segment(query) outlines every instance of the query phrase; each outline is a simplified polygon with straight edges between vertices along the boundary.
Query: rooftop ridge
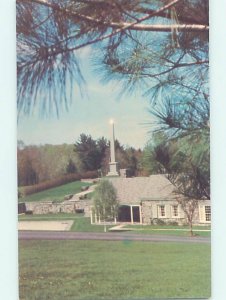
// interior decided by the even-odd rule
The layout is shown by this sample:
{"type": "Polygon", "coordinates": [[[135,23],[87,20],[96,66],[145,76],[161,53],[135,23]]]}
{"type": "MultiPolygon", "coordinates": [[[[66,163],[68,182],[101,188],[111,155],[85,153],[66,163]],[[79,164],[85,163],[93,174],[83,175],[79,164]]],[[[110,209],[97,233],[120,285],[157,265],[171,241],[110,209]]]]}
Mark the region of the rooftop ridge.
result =
{"type": "Polygon", "coordinates": [[[164,174],[155,174],[148,177],[138,177],[124,178],[120,177],[116,178],[111,178],[107,179],[110,180],[116,189],[118,196],[118,200],[122,203],[138,203],[142,198],[150,199],[148,200],[161,199],[170,200],[175,199],[174,187],[166,177],[164,174]]]}

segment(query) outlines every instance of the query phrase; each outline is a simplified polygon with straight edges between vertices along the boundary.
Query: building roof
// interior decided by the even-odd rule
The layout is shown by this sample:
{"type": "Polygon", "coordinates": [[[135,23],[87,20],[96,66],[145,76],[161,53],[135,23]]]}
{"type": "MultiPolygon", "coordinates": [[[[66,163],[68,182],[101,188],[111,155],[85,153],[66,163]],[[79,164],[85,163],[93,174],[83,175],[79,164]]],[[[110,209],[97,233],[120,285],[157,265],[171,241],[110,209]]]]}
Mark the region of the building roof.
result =
{"type": "Polygon", "coordinates": [[[116,177],[108,178],[108,180],[112,182],[117,191],[118,199],[120,203],[129,204],[139,204],[141,200],[172,200],[176,198],[174,191],[174,187],[166,177],[167,176],[159,174],[157,175],[152,175],[149,177],[138,177],[128,178],[116,177]]]}

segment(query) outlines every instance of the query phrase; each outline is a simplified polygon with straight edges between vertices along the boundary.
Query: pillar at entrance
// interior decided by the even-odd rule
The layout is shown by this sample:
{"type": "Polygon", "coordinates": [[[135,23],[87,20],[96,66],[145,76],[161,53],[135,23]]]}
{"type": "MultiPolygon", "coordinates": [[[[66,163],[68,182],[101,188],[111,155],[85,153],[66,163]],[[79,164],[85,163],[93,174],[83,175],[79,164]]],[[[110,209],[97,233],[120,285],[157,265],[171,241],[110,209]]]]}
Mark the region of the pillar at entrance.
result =
{"type": "Polygon", "coordinates": [[[111,131],[110,148],[110,158],[109,167],[109,171],[107,175],[108,176],[119,176],[119,174],[117,170],[117,162],[115,160],[115,145],[114,128],[114,121],[112,120],[110,121],[111,127],[111,131]]]}
{"type": "Polygon", "coordinates": [[[134,222],[133,217],[133,206],[131,204],[130,208],[131,220],[131,224],[135,223],[134,222]]]}

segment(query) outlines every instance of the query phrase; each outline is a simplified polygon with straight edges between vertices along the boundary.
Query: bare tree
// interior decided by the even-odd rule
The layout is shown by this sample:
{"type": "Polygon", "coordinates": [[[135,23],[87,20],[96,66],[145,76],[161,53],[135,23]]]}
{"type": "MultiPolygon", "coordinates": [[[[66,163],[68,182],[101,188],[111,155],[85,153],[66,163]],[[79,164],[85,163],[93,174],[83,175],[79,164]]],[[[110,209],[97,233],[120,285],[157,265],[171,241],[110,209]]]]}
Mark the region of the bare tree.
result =
{"type": "Polygon", "coordinates": [[[195,213],[198,206],[198,201],[197,199],[193,199],[187,198],[188,199],[182,198],[178,198],[178,202],[181,206],[185,214],[189,225],[190,231],[190,235],[193,236],[193,222],[195,213]]]}

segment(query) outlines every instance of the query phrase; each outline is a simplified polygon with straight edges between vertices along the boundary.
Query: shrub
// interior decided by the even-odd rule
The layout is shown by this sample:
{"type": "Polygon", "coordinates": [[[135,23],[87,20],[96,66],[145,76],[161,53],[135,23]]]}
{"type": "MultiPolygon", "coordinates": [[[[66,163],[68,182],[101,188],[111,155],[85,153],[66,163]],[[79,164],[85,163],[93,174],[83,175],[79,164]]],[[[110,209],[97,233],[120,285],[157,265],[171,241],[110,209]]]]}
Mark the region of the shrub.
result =
{"type": "Polygon", "coordinates": [[[70,195],[65,195],[64,198],[64,200],[70,200],[73,196],[73,194],[68,194],[70,195]]]}
{"type": "Polygon", "coordinates": [[[18,214],[26,213],[26,207],[25,203],[18,203],[18,214]]]}
{"type": "Polygon", "coordinates": [[[82,186],[81,189],[81,191],[87,191],[89,188],[89,186],[82,186]]]}
{"type": "Polygon", "coordinates": [[[155,218],[157,219],[153,219],[152,223],[154,224],[152,225],[160,225],[161,226],[166,224],[164,220],[160,219],[155,218]]]}
{"type": "Polygon", "coordinates": [[[18,189],[18,199],[25,197],[24,196],[24,192],[20,189],[18,189]]]}
{"type": "Polygon", "coordinates": [[[87,199],[87,194],[79,196],[79,200],[82,200],[87,199]]]}
{"type": "Polygon", "coordinates": [[[176,221],[169,221],[168,220],[167,225],[175,226],[178,226],[178,222],[176,221]]]}
{"type": "Polygon", "coordinates": [[[91,182],[94,184],[97,184],[99,181],[99,179],[95,179],[91,182]]]}
{"type": "Polygon", "coordinates": [[[96,171],[88,171],[80,173],[81,178],[84,179],[93,179],[98,177],[98,172],[96,171]]]}
{"type": "Polygon", "coordinates": [[[75,212],[79,214],[80,214],[84,213],[84,209],[75,209],[75,212]]]}

